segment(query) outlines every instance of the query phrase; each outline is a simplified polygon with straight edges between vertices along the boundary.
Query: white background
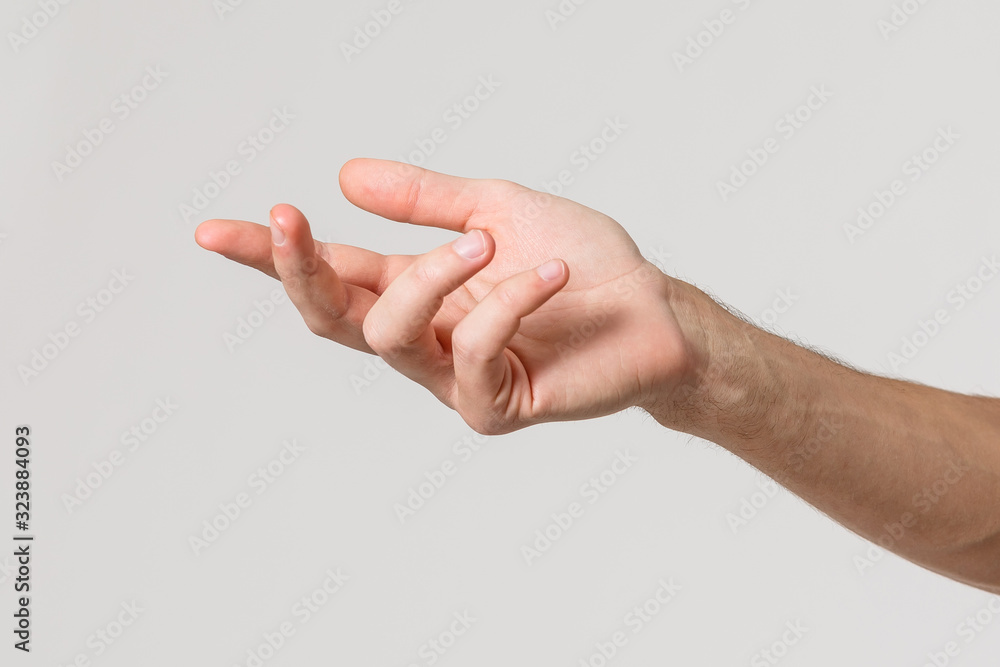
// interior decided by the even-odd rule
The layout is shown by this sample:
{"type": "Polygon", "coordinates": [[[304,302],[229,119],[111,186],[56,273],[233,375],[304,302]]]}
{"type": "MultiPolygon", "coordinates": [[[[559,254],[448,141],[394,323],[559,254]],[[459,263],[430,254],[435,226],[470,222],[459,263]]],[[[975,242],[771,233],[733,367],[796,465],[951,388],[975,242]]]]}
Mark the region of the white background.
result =
{"type": "Polygon", "coordinates": [[[998,393],[1000,281],[988,282],[961,310],[948,298],[999,250],[1000,6],[988,0],[927,2],[896,31],[879,30],[894,12],[890,0],[707,2],[586,2],[563,21],[552,21],[557,2],[410,1],[350,60],[342,51],[388,2],[248,1],[227,12],[207,0],[73,1],[46,19],[37,0],[15,0],[0,11],[0,174],[1,496],[1,664],[174,665],[251,665],[265,634],[290,621],[296,631],[265,665],[430,665],[425,643],[447,630],[456,611],[478,619],[435,665],[581,665],[619,629],[629,638],[608,664],[756,665],[792,622],[809,630],[781,656],[781,665],[922,665],[953,640],[960,650],[949,665],[989,665],[1000,652],[1000,616],[969,640],[958,626],[993,599],[888,554],[861,572],[870,545],[784,491],[767,498],[757,472],[713,445],[665,430],[635,410],[591,422],[545,425],[493,439],[466,462],[452,446],[473,434],[458,416],[390,369],[362,387],[367,356],[312,336],[286,301],[239,346],[225,343],[278,283],[197,247],[192,231],[203,218],[226,217],[265,222],[272,204],[292,202],[308,215],[318,238],[391,252],[422,253],[454,235],[385,221],[351,207],[336,186],[339,166],[356,156],[410,159],[451,174],[512,179],[538,189],[568,168],[575,179],[563,195],[614,216],[667,272],[695,282],[752,317],[862,367],[964,392],[998,393]],[[18,423],[33,427],[33,652],[13,651],[13,432],[18,423]],[[769,137],[780,137],[780,149],[726,202],[716,186],[769,137]],[[558,512],[581,501],[586,512],[530,566],[521,552],[558,512]],[[450,458],[458,471],[404,524],[393,507],[450,458]],[[628,611],[654,594],[662,577],[682,588],[637,635],[623,624],[628,611]],[[611,464],[620,449],[639,459],[595,504],[582,499],[579,487],[611,464]],[[852,243],[844,229],[897,178],[906,194],[852,243]],[[253,503],[197,555],[189,540],[244,491],[253,503]],[[292,608],[338,568],[351,578],[304,624],[292,608]],[[912,360],[892,368],[890,357],[940,308],[949,318],[912,360]],[[619,119],[628,129],[581,173],[573,155],[598,135],[607,119],[619,119]],[[294,439],[305,450],[258,496],[249,478],[294,439]],[[903,165],[932,144],[940,127],[961,138],[914,182],[903,165]],[[238,147],[267,126],[274,109],[286,109],[295,119],[249,163],[238,147]],[[188,221],[180,210],[233,158],[242,171],[188,221]],[[120,439],[168,398],[179,407],[133,452],[120,439]],[[833,94],[789,139],[775,125],[805,102],[815,85],[833,94]],[[685,67],[674,60],[726,8],[736,19],[685,67]],[[107,117],[115,127],[69,174],[55,166],[107,117]],[[480,76],[501,84],[457,129],[443,115],[475,93],[480,76]],[[132,601],[144,611],[110,646],[94,638],[132,601]],[[125,460],[79,504],[74,493],[116,449],[125,460]],[[429,157],[412,152],[440,126],[448,135],[429,157]],[[150,67],[167,73],[154,90],[132,92],[150,67]],[[80,332],[55,354],[50,340],[75,321],[80,332]],[[795,303],[778,317],[768,311],[780,291],[791,291],[795,303]],[[104,292],[116,269],[134,277],[120,294],[104,292]],[[731,516],[766,498],[754,517],[733,531],[731,516]],[[113,296],[91,320],[78,304],[113,296]],[[38,375],[24,374],[35,353],[50,353],[38,375]],[[120,96],[144,99],[122,119],[120,96]]]}

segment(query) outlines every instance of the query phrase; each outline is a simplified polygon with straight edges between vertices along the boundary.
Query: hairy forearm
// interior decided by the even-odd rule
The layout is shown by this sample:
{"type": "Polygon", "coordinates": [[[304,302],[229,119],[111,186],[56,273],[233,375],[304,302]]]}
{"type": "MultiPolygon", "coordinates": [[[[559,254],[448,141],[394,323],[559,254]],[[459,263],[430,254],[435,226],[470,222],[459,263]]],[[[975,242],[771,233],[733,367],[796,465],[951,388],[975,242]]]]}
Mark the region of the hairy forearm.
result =
{"type": "Polygon", "coordinates": [[[965,395],[860,373],[741,321],[691,285],[670,281],[670,303],[691,344],[693,358],[689,378],[654,397],[645,408],[664,426],[696,435],[723,446],[850,529],[923,566],[993,592],[1000,592],[1000,400],[965,395]]]}

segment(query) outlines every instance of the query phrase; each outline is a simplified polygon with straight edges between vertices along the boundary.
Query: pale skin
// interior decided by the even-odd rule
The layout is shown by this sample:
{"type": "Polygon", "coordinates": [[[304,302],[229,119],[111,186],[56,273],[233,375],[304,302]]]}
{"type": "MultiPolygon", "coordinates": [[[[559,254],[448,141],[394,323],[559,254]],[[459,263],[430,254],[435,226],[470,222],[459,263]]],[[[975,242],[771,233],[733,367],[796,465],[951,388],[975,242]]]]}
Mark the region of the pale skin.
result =
{"type": "Polygon", "coordinates": [[[503,434],[540,422],[594,418],[638,406],[664,426],[703,438],[728,449],[851,530],[924,567],[1000,595],[1000,401],[864,374],[746,323],[694,286],[665,275],[646,260],[625,230],[611,218],[576,203],[504,181],[464,179],[389,161],[359,159],[346,163],[339,176],[344,196],[358,207],[394,221],[443,228],[465,236],[421,255],[384,255],[362,248],[315,241],[303,213],[286,204],[273,208],[268,226],[233,220],[206,220],[195,232],[199,245],[279,279],[312,333],[380,357],[404,375],[424,386],[481,434],[503,434]]]}

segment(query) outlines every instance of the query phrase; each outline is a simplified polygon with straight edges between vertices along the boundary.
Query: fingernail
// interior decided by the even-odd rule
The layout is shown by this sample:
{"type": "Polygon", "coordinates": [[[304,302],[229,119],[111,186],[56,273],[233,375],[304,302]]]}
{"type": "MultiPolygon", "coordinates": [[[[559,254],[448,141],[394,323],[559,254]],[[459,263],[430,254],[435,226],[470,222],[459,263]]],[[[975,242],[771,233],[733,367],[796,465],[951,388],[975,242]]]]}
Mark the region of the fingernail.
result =
{"type": "Polygon", "coordinates": [[[563,272],[563,263],[559,260],[552,260],[540,266],[536,270],[540,277],[544,280],[549,281],[554,280],[562,276],[563,272]]]}
{"type": "Polygon", "coordinates": [[[270,222],[270,226],[273,244],[279,246],[283,245],[285,238],[284,230],[283,230],[278,222],[272,216],[270,222]]]}
{"type": "Polygon", "coordinates": [[[482,231],[478,230],[473,230],[453,242],[453,248],[459,255],[467,259],[475,259],[483,255],[486,249],[485,237],[482,231]]]}

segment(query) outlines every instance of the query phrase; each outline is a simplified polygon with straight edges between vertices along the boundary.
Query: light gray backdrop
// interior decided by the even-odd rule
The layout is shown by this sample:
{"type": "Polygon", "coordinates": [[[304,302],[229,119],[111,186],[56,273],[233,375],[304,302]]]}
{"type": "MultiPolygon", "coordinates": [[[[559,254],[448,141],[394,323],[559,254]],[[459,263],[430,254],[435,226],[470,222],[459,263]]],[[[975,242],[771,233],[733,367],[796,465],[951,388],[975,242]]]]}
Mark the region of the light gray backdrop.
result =
{"type": "Polygon", "coordinates": [[[311,217],[317,237],[392,252],[423,252],[454,235],[388,222],[352,208],[337,188],[337,170],[351,156],[402,158],[444,172],[551,187],[563,170],[563,195],[614,216],[664,270],[700,284],[762,323],[870,369],[961,391],[998,393],[1000,288],[987,264],[1000,250],[997,185],[1000,174],[1000,6],[988,0],[571,2],[164,0],[13,0],[1,12],[0,266],[2,293],[0,608],[3,665],[533,665],[988,665],[1000,651],[1000,600],[923,570],[859,539],[713,445],[669,432],[634,411],[585,423],[547,425],[478,443],[467,426],[423,389],[356,352],[312,336],[273,280],[200,249],[192,238],[197,222],[214,216],[266,221],[270,206],[290,201],[311,217]],[[14,426],[32,427],[32,654],[14,651],[14,426]],[[604,476],[611,486],[590,485],[621,456],[634,462],[604,476]],[[400,514],[412,493],[428,496],[413,514],[400,514]],[[575,501],[582,509],[570,526],[563,515],[575,501]]]}

